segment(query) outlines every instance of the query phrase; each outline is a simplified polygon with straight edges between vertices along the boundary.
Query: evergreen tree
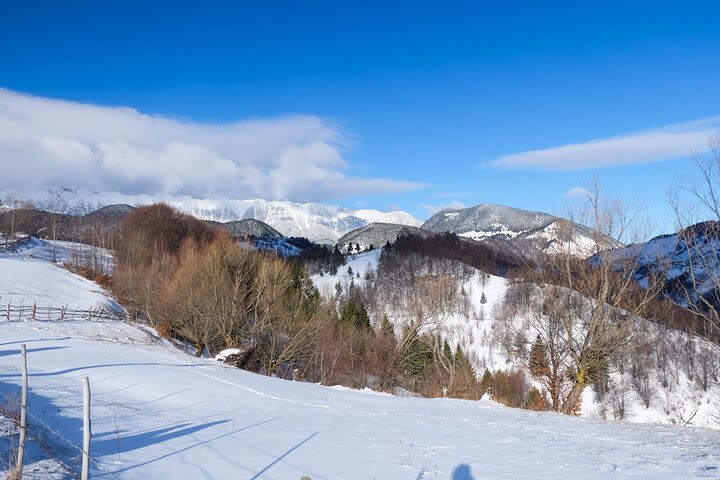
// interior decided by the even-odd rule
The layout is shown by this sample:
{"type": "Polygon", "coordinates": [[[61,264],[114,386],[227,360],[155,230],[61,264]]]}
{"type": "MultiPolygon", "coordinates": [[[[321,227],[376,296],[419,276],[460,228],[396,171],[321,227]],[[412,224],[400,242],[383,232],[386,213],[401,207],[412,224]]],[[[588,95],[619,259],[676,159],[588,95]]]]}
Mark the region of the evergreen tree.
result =
{"type": "Polygon", "coordinates": [[[487,299],[484,290],[481,295],[480,302],[482,304],[483,304],[487,303],[487,299]]]}
{"type": "Polygon", "coordinates": [[[351,296],[347,301],[341,313],[341,320],[362,329],[370,329],[370,324],[369,317],[366,309],[361,300],[355,296],[351,296]]]}
{"type": "Polygon", "coordinates": [[[407,343],[407,347],[401,360],[401,364],[404,369],[416,379],[421,381],[426,379],[430,367],[434,361],[434,356],[432,348],[428,342],[421,339],[418,334],[416,329],[407,328],[405,335],[410,335],[410,339],[407,343]]]}
{"type": "Polygon", "coordinates": [[[475,376],[475,372],[474,368],[460,346],[459,343],[456,348],[454,359],[454,363],[455,367],[458,372],[462,372],[470,374],[474,377],[475,376]]]}
{"type": "Polygon", "coordinates": [[[353,270],[351,266],[348,266],[347,273],[348,275],[352,277],[353,275],[353,270]]]}
{"type": "Polygon", "coordinates": [[[342,284],[341,286],[340,282],[337,282],[335,286],[335,292],[336,298],[340,298],[342,295],[343,291],[342,284]]]}
{"type": "Polygon", "coordinates": [[[444,340],[443,345],[443,354],[446,359],[454,366],[454,359],[451,348],[447,340],[444,340]]]}
{"type": "Polygon", "coordinates": [[[530,371],[533,377],[540,379],[546,377],[550,372],[546,348],[539,334],[537,335],[535,341],[534,341],[530,351],[529,366],[530,371]]]}
{"type": "Polygon", "coordinates": [[[368,248],[369,252],[370,251],[374,250],[374,245],[371,243],[368,248]]]}
{"type": "Polygon", "coordinates": [[[359,244],[360,243],[356,243],[356,244],[355,248],[356,252],[360,252],[361,250],[361,248],[359,244]]]}
{"type": "Polygon", "coordinates": [[[383,249],[384,251],[388,251],[392,249],[392,245],[389,240],[388,240],[384,246],[383,249]]]}
{"type": "Polygon", "coordinates": [[[481,385],[485,388],[487,389],[491,387],[493,382],[493,375],[488,368],[485,368],[481,381],[481,385]]]}

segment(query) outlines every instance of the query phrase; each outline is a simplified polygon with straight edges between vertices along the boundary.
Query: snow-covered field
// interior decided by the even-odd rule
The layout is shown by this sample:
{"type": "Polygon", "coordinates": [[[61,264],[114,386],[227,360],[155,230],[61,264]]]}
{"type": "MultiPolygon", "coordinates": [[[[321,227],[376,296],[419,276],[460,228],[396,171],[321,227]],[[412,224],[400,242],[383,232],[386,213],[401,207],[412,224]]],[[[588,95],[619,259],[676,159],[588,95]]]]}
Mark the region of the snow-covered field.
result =
{"type": "MultiPolygon", "coordinates": [[[[510,479],[531,477],[559,479],[604,478],[718,478],[720,474],[720,447],[715,430],[606,422],[505,408],[493,402],[400,397],[279,380],[242,371],[210,360],[191,357],[142,328],[119,322],[94,323],[0,322],[0,395],[16,395],[19,387],[19,344],[28,346],[30,430],[32,435],[44,437],[48,452],[76,470],[81,440],[81,378],[89,376],[93,392],[92,472],[95,478],[146,479],[191,478],[298,479],[305,474],[314,480],[341,479],[510,479]]],[[[39,271],[38,260],[0,258],[0,291],[18,287],[39,274],[45,279],[23,295],[40,303],[62,298],[67,305],[105,296],[98,286],[48,263],[48,271],[39,271]]],[[[369,262],[359,254],[355,259],[357,268],[369,262]]]]}
{"type": "Polygon", "coordinates": [[[720,456],[716,432],[689,428],[644,426],[594,421],[551,414],[508,409],[494,403],[437,399],[403,398],[336,389],[264,377],[188,356],[139,332],[123,342],[128,325],[54,325],[49,324],[0,324],[0,378],[2,394],[18,391],[18,344],[29,345],[30,411],[71,443],[57,438],[58,452],[66,451],[66,463],[73,465],[81,439],[81,378],[89,375],[93,391],[93,452],[95,475],[100,478],[252,478],[297,479],[306,474],[313,479],[520,478],[531,475],[537,478],[717,478],[720,456]]]}

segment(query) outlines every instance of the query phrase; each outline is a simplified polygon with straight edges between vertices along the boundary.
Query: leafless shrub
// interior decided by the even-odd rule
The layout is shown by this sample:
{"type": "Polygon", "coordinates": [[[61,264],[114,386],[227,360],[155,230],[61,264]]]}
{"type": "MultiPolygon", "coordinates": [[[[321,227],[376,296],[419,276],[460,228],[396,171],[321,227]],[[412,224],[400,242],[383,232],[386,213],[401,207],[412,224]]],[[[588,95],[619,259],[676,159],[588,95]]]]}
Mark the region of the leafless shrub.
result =
{"type": "Polygon", "coordinates": [[[656,390],[651,379],[652,363],[650,358],[647,354],[648,352],[640,351],[642,352],[636,352],[631,356],[630,371],[631,382],[634,390],[643,402],[646,408],[649,408],[652,401],[656,394],[656,390]]]}

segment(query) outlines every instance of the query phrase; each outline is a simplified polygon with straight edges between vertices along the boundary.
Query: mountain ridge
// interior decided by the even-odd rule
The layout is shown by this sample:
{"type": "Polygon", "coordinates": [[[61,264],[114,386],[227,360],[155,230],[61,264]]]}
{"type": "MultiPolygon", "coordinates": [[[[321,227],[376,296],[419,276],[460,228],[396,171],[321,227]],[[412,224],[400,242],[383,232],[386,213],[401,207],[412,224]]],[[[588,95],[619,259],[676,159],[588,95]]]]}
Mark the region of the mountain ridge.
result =
{"type": "MultiPolygon", "coordinates": [[[[281,200],[273,201],[259,199],[243,200],[221,198],[217,199],[198,199],[187,196],[155,195],[140,194],[130,195],[113,192],[94,192],[62,187],[64,188],[50,188],[43,192],[33,192],[14,196],[17,202],[31,200],[37,208],[49,211],[58,211],[75,215],[83,215],[110,205],[123,205],[138,206],[162,202],[203,220],[225,223],[251,218],[264,222],[286,237],[305,237],[317,243],[333,244],[343,235],[357,228],[379,221],[414,226],[418,226],[422,223],[407,212],[399,211],[384,212],[377,210],[354,210],[343,207],[314,203],[299,203],[281,200]]],[[[8,198],[13,194],[9,192],[0,192],[0,198],[8,198]]]]}
{"type": "Polygon", "coordinates": [[[452,209],[445,209],[435,214],[422,224],[421,228],[438,233],[449,232],[478,241],[493,244],[500,248],[509,248],[522,255],[527,256],[567,252],[579,257],[588,257],[600,249],[621,247],[621,243],[583,225],[544,212],[523,210],[518,208],[494,204],[480,204],[472,207],[452,209]]]}

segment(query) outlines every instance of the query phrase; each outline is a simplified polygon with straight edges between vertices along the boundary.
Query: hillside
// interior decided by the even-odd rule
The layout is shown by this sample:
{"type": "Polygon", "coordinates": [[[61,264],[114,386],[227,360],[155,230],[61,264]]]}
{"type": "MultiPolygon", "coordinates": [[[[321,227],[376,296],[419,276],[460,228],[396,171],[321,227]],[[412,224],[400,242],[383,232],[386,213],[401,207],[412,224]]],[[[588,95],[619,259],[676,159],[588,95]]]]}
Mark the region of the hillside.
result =
{"type": "MultiPolygon", "coordinates": [[[[372,322],[377,327],[385,316],[393,324],[396,334],[400,335],[408,324],[417,320],[418,313],[423,319],[422,328],[439,333],[450,345],[462,348],[478,375],[485,371],[523,371],[524,382],[546,392],[547,386],[533,377],[528,369],[528,358],[532,343],[538,334],[546,335],[547,318],[543,311],[546,299],[542,294],[543,287],[495,276],[456,261],[397,253],[395,248],[388,252],[377,250],[349,256],[347,264],[334,275],[314,275],[313,282],[327,298],[338,297],[338,286],[341,292],[361,291],[372,322]]],[[[591,418],[613,419],[642,423],[690,424],[720,429],[720,386],[717,382],[719,352],[718,347],[698,337],[671,330],[638,318],[639,327],[633,338],[633,352],[609,364],[603,382],[585,387],[581,405],[581,415],[591,418]]],[[[562,368],[572,369],[567,356],[561,357],[562,368]]],[[[562,379],[560,390],[567,391],[569,379],[562,379]]],[[[575,301],[582,301],[577,293],[575,301]]]]}
{"type": "Polygon", "coordinates": [[[414,235],[425,236],[431,235],[431,232],[415,227],[406,225],[386,223],[372,223],[347,233],[337,240],[336,245],[340,248],[346,251],[349,243],[356,247],[359,246],[361,251],[367,249],[372,245],[376,248],[382,248],[387,242],[394,243],[398,236],[412,234],[414,235]]]}
{"type": "Polygon", "coordinates": [[[423,224],[421,228],[435,232],[449,232],[478,241],[494,245],[498,248],[508,249],[519,255],[532,256],[538,253],[549,253],[568,252],[583,258],[591,255],[596,252],[596,239],[601,238],[601,249],[621,246],[619,242],[595,232],[584,226],[541,212],[532,212],[505,206],[489,204],[482,204],[474,207],[458,209],[447,209],[437,213],[423,224]]]}
{"type": "Polygon", "coordinates": [[[233,237],[239,237],[243,238],[247,237],[254,238],[275,238],[282,237],[282,234],[269,225],[261,221],[254,219],[244,219],[224,223],[208,221],[211,225],[227,230],[233,237]]]}
{"type": "MultiPolygon", "coordinates": [[[[81,433],[81,377],[89,376],[93,391],[92,474],[117,479],[211,478],[218,479],[233,477],[279,479],[309,477],[313,479],[428,478],[514,478],[528,476],[558,479],[593,478],[709,478],[715,475],[719,460],[715,432],[700,429],[645,426],[591,421],[554,414],[509,409],[488,401],[475,402],[401,397],[279,380],[246,372],[206,359],[195,359],[144,329],[118,322],[37,322],[11,323],[0,321],[2,342],[0,395],[16,394],[19,384],[18,345],[25,342],[29,350],[31,435],[42,435],[52,451],[76,474],[81,433]]],[[[48,264],[49,273],[41,273],[46,282],[33,290],[33,299],[41,303],[60,294],[55,287],[78,279],[68,272],[48,264]]],[[[65,303],[74,305],[99,288],[83,280],[79,286],[62,292],[65,303]]],[[[8,268],[0,268],[0,292],[29,275],[8,275],[8,268]]],[[[8,266],[9,258],[2,257],[0,267],[8,266]]]]}
{"type": "Polygon", "coordinates": [[[707,221],[686,228],[679,233],[658,236],[644,243],[630,245],[616,249],[608,253],[609,260],[615,263],[618,269],[632,268],[633,275],[638,282],[645,285],[651,276],[660,275],[667,281],[662,292],[676,304],[705,312],[709,308],[720,309],[720,223],[715,221],[707,221]]]}

